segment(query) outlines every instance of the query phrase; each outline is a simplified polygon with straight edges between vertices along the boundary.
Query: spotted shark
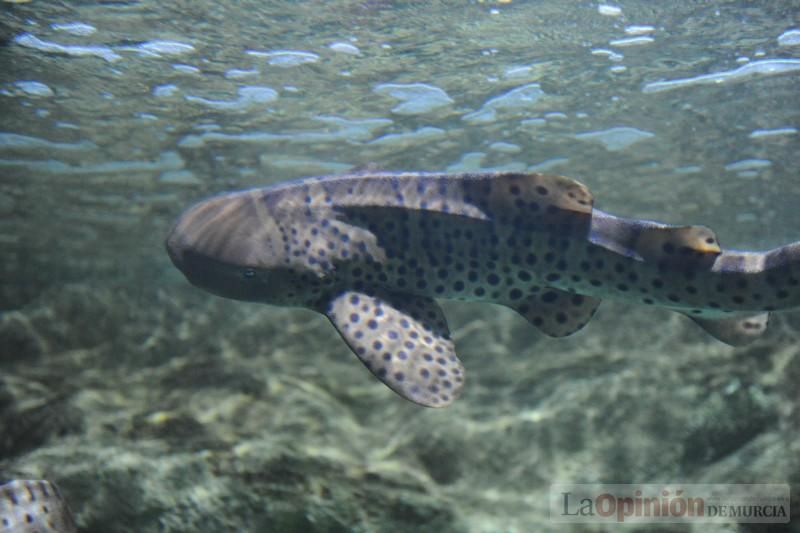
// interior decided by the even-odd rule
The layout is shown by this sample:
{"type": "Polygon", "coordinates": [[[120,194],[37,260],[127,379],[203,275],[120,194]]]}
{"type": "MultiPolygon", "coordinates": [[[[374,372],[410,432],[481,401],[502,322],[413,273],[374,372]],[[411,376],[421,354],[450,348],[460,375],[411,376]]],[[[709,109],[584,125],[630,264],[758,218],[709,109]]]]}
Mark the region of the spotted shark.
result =
{"type": "Polygon", "coordinates": [[[18,479],[6,482],[0,481],[0,533],[77,533],[77,528],[70,511],[55,483],[45,480],[24,480],[18,479]]]}
{"type": "Polygon", "coordinates": [[[402,397],[427,407],[445,407],[461,394],[465,375],[437,298],[491,302],[511,308],[546,335],[560,338],[577,332],[591,319],[602,299],[614,299],[669,309],[686,315],[717,339],[732,345],[744,345],[765,332],[770,312],[800,307],[800,242],[761,252],[722,250],[714,231],[699,225],[677,226],[616,216],[593,208],[593,197],[585,185],[567,177],[536,173],[367,173],[317,177],[216,196],[190,208],[179,217],[165,241],[170,259],[192,284],[226,298],[308,308],[324,314],[358,358],[379,379],[402,397]]]}

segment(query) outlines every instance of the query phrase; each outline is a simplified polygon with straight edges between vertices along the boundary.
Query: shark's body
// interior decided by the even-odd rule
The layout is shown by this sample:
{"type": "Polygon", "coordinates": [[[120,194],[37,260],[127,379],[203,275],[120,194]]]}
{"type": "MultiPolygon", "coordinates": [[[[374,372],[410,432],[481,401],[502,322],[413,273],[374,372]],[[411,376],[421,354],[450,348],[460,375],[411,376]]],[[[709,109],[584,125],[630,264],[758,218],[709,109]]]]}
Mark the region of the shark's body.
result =
{"type": "Polygon", "coordinates": [[[566,336],[584,327],[604,297],[671,309],[688,315],[715,337],[731,344],[745,344],[766,329],[768,312],[800,307],[800,242],[765,252],[722,251],[712,230],[701,226],[675,226],[616,217],[593,208],[592,196],[584,185],[567,177],[539,174],[509,173],[445,174],[403,173],[368,173],[308,179],[218,196],[192,207],[177,221],[166,242],[172,260],[191,282],[223,297],[310,308],[326,314],[350,347],[377,377],[404,397],[426,406],[446,406],[460,393],[464,375],[436,298],[489,301],[511,307],[549,336],[566,336]]]}

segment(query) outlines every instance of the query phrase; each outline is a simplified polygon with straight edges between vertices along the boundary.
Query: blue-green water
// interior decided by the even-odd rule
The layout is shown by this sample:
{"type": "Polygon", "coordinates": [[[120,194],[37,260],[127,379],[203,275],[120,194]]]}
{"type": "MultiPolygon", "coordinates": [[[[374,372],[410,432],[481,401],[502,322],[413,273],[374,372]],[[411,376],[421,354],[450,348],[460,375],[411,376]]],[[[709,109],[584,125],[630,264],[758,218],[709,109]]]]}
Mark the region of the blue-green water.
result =
{"type": "MultiPolygon", "coordinates": [[[[586,329],[565,340],[545,339],[509,310],[487,305],[446,304],[453,335],[469,375],[464,397],[447,410],[425,410],[406,402],[372,379],[322,317],[309,312],[224,301],[190,287],[168,261],[162,242],[171,221],[190,203],[220,191],[265,185],[296,177],[362,169],[451,171],[502,169],[556,172],[586,182],[600,208],[617,214],[713,227],[725,247],[762,249],[800,239],[800,131],[800,2],[777,2],[446,2],[151,2],[59,3],[36,1],[0,4],[0,477],[44,477],[58,481],[84,531],[562,531],[567,527],[549,521],[547,495],[551,483],[799,483],[798,384],[800,373],[797,315],[776,316],[762,341],[741,350],[723,346],[668,312],[605,303],[586,329]]],[[[675,532],[708,527],[677,524],[675,532]]]]}

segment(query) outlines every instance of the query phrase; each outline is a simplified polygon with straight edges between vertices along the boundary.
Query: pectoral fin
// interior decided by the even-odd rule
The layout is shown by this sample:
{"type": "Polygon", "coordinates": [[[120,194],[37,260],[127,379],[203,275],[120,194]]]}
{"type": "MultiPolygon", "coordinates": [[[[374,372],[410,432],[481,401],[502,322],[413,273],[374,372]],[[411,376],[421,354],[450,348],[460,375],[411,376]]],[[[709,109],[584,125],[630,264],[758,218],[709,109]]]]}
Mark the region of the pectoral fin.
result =
{"type": "Polygon", "coordinates": [[[8,481],[0,480],[0,531],[10,533],[47,532],[70,533],[77,533],[77,529],[74,519],[66,502],[55,483],[45,480],[16,479],[8,481]]]}
{"type": "Polygon", "coordinates": [[[768,324],[769,313],[763,313],[745,317],[737,317],[718,319],[708,319],[689,317],[708,333],[723,342],[733,346],[743,346],[753,341],[765,332],[768,324]]]}
{"type": "Polygon", "coordinates": [[[506,304],[524,317],[532,324],[546,334],[553,337],[564,337],[576,332],[586,325],[591,319],[601,300],[593,297],[571,293],[557,289],[546,287],[538,292],[518,302],[506,304]]]}
{"type": "Polygon", "coordinates": [[[398,394],[411,401],[427,407],[445,407],[459,396],[464,382],[464,369],[456,355],[443,312],[434,299],[402,294],[371,295],[347,290],[337,296],[329,303],[325,313],[352,350],[374,375],[398,394]]]}

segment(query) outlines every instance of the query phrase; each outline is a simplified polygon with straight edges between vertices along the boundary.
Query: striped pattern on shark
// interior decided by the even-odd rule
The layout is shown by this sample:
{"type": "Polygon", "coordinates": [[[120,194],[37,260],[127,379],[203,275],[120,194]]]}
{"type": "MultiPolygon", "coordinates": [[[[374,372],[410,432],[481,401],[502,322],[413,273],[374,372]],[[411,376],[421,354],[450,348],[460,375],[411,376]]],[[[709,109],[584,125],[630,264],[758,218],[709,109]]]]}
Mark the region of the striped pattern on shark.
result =
{"type": "Polygon", "coordinates": [[[69,509],[56,485],[50,481],[42,480],[13,480],[4,483],[0,480],[0,533],[77,533],[77,529],[69,509]]]}
{"type": "Polygon", "coordinates": [[[593,208],[593,196],[581,182],[555,175],[509,172],[450,174],[420,173],[368,173],[312,178],[213,197],[187,210],[174,225],[165,244],[173,262],[193,284],[223,297],[313,309],[326,315],[348,345],[372,373],[398,394],[423,406],[446,407],[460,394],[465,378],[437,298],[486,301],[511,307],[546,335],[561,337],[577,332],[591,319],[602,298],[610,298],[669,309],[685,314],[716,338],[733,345],[745,344],[765,331],[769,312],[800,307],[800,242],[764,252],[723,251],[713,231],[703,226],[675,226],[614,216],[593,208]]]}

